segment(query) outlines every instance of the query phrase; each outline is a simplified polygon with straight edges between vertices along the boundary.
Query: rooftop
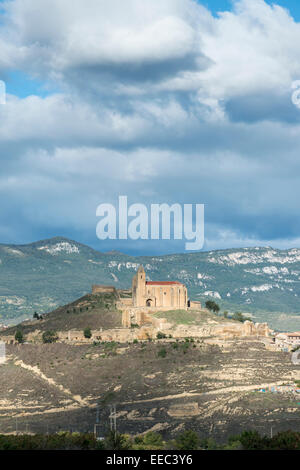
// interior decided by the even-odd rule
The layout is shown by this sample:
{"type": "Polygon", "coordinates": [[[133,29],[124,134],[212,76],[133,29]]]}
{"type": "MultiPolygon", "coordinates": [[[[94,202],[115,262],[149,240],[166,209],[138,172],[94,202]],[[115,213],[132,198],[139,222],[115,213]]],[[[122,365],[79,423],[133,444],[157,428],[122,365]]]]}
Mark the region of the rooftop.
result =
{"type": "Polygon", "coordinates": [[[177,281],[146,281],[146,284],[149,285],[181,285],[183,284],[177,281]]]}

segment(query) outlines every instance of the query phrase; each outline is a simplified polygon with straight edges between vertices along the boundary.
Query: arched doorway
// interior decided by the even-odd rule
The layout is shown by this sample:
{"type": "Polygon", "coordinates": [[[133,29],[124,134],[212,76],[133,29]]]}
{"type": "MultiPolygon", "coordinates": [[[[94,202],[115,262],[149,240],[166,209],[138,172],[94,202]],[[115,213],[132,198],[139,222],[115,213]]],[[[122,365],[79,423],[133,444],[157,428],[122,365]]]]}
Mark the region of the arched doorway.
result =
{"type": "Polygon", "coordinates": [[[146,306],[149,307],[151,307],[153,302],[152,303],[152,299],[148,299],[146,302],[146,306]]]}

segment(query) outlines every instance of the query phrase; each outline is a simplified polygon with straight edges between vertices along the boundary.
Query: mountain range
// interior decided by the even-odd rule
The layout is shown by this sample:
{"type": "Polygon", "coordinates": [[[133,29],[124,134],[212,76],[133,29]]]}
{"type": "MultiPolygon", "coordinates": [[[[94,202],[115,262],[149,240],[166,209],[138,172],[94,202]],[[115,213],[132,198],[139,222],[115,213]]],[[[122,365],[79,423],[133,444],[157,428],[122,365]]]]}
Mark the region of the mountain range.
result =
{"type": "Polygon", "coordinates": [[[239,311],[252,315],[255,321],[267,321],[273,328],[281,330],[300,330],[300,249],[281,250],[265,247],[234,249],[156,256],[144,256],[134,257],[118,252],[103,253],[75,241],[60,236],[25,245],[0,245],[0,322],[5,324],[23,320],[32,316],[34,312],[45,313],[71,301],[91,291],[92,284],[105,284],[114,285],[118,288],[129,288],[134,274],[139,265],[143,264],[149,280],[179,280],[187,285],[190,298],[204,302],[209,299],[214,299],[223,309],[230,312],[239,311]]]}

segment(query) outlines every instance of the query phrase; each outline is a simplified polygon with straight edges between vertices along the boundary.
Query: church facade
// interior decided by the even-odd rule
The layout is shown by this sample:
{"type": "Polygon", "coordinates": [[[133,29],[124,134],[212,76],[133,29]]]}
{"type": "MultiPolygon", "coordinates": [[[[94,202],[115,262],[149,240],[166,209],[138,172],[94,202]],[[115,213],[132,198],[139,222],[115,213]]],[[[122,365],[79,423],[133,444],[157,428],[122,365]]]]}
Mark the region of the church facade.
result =
{"type": "Polygon", "coordinates": [[[146,281],[146,275],[143,266],[140,266],[132,281],[132,303],[133,307],[165,308],[174,309],[187,309],[188,305],[188,295],[186,286],[180,282],[176,281],[146,281]]]}

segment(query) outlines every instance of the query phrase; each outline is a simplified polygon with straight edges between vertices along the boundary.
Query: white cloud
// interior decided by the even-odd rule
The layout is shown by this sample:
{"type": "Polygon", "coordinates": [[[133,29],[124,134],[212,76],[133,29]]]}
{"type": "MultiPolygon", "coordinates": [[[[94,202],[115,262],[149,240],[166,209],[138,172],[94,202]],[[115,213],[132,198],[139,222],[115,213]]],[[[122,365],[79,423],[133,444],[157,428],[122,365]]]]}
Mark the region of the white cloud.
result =
{"type": "Polygon", "coordinates": [[[183,202],[207,203],[208,247],[257,243],[265,239],[272,245],[272,237],[281,241],[296,239],[298,210],[299,138],[300,111],[292,105],[289,94],[292,79],[300,77],[300,59],[299,55],[300,25],[282,8],[268,5],[262,0],[244,0],[235,3],[235,9],[216,18],[193,0],[86,0],[13,0],[6,3],[7,14],[0,30],[0,71],[18,66],[22,70],[54,81],[62,91],[47,97],[32,96],[22,99],[9,95],[6,106],[0,106],[1,194],[8,199],[5,220],[9,219],[19,201],[26,205],[21,213],[32,226],[52,223],[62,227],[64,222],[79,229],[94,226],[94,209],[98,203],[112,200],[119,193],[128,194],[134,201],[183,202]]]}

